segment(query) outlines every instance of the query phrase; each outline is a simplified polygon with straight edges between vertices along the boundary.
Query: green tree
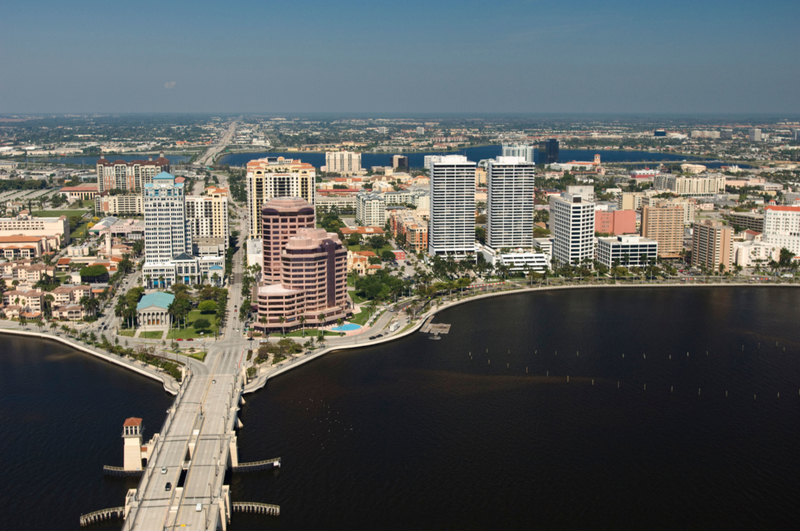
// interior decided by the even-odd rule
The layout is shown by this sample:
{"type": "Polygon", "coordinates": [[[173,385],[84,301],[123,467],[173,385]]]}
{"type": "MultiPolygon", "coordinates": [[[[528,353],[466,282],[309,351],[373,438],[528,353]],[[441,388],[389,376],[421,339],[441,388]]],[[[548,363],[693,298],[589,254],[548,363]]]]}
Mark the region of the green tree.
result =
{"type": "Polygon", "coordinates": [[[216,312],[217,308],[217,303],[211,300],[207,300],[199,303],[198,308],[201,313],[211,313],[216,312]]]}
{"type": "Polygon", "coordinates": [[[204,318],[199,318],[194,321],[192,325],[195,329],[196,330],[200,331],[201,330],[205,330],[209,328],[210,328],[211,324],[209,320],[204,318]]]}

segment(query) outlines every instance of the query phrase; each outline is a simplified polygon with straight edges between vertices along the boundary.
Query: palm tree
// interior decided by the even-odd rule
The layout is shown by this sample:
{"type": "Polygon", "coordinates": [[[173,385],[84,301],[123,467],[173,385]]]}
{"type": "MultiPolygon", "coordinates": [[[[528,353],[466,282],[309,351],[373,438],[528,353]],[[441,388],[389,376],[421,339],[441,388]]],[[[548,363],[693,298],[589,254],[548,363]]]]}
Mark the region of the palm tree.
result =
{"type": "Polygon", "coordinates": [[[299,317],[299,321],[302,327],[302,337],[304,337],[305,326],[306,318],[303,314],[299,317]]]}
{"type": "Polygon", "coordinates": [[[51,330],[55,331],[58,327],[58,325],[55,321],[51,321],[50,324],[50,326],[51,330]]]}
{"type": "Polygon", "coordinates": [[[281,324],[282,330],[282,336],[286,337],[285,336],[285,329],[283,325],[284,324],[286,320],[284,316],[281,315],[278,319],[279,323],[281,324]]]}

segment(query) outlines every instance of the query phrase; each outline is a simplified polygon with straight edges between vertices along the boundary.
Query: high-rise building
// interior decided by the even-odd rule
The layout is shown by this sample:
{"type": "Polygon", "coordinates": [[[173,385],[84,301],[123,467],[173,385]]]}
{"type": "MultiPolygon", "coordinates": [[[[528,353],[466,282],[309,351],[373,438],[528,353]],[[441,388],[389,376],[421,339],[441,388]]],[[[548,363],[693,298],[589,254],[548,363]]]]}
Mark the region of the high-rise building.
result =
{"type": "Polygon", "coordinates": [[[316,172],[314,167],[297,159],[285,159],[281,157],[269,157],[250,161],[247,165],[248,205],[250,230],[249,238],[254,239],[261,237],[261,208],[270,200],[281,197],[300,197],[312,205],[315,203],[315,184],[316,172]]]}
{"type": "Polygon", "coordinates": [[[371,226],[384,227],[386,220],[386,203],[383,194],[359,192],[356,197],[356,222],[362,226],[371,226]]]}
{"type": "Polygon", "coordinates": [[[725,128],[720,130],[720,139],[732,139],[733,137],[733,129],[729,128],[725,128]]]}
{"type": "Polygon", "coordinates": [[[539,144],[538,149],[536,163],[540,165],[546,165],[558,163],[559,159],[559,144],[557,139],[549,139],[539,144]]]}
{"type": "Polygon", "coordinates": [[[751,128],[748,133],[748,137],[751,142],[758,142],[762,141],[762,132],[760,128],[751,128]]]}
{"type": "Polygon", "coordinates": [[[144,185],[151,183],[154,177],[161,173],[170,171],[170,161],[161,154],[156,160],[138,160],[127,162],[123,160],[110,161],[104,158],[99,159],[96,163],[96,171],[98,182],[98,193],[113,190],[142,191],[144,185]]]}
{"type": "Polygon", "coordinates": [[[473,256],[475,251],[475,173],[476,163],[467,160],[466,156],[448,155],[431,164],[431,209],[428,239],[428,250],[431,255],[450,256],[459,259],[473,256]]]}
{"type": "Polygon", "coordinates": [[[423,163],[424,168],[430,170],[432,165],[437,162],[440,162],[444,155],[425,155],[423,161],[424,159],[424,165],[423,163]]]}
{"type": "Polygon", "coordinates": [[[573,194],[569,190],[559,196],[550,196],[550,216],[553,233],[553,257],[559,265],[582,265],[586,259],[590,260],[594,258],[594,247],[595,203],[578,193],[573,194]]]}
{"type": "Polygon", "coordinates": [[[326,172],[330,172],[342,174],[351,174],[361,172],[361,153],[357,153],[346,151],[339,152],[326,152],[326,172]]]}
{"type": "Polygon", "coordinates": [[[281,260],[281,254],[288,242],[289,238],[293,236],[301,229],[308,228],[312,230],[315,226],[315,214],[314,207],[302,198],[283,197],[270,200],[261,210],[259,220],[262,226],[262,238],[263,260],[262,278],[265,283],[275,283],[280,282],[281,260]]]}
{"type": "Polygon", "coordinates": [[[393,170],[408,170],[409,166],[409,160],[408,156],[398,155],[393,155],[392,160],[392,166],[393,170]]]}
{"type": "Polygon", "coordinates": [[[618,236],[619,235],[636,233],[636,212],[633,210],[625,210],[603,211],[599,210],[595,212],[595,232],[618,236]]]}
{"type": "Polygon", "coordinates": [[[643,206],[641,233],[643,237],[658,241],[659,256],[677,258],[683,249],[684,215],[684,209],[680,206],[643,206]]]}
{"type": "Polygon", "coordinates": [[[219,272],[218,278],[222,276],[224,257],[220,256],[197,258],[192,255],[192,246],[191,231],[186,215],[186,203],[184,183],[177,183],[173,175],[163,172],[153,178],[151,183],[145,184],[143,193],[144,201],[145,233],[145,261],[143,272],[147,287],[167,287],[178,281],[186,283],[200,283],[210,278],[214,272],[219,272]]]}
{"type": "Polygon", "coordinates": [[[198,197],[186,196],[186,207],[187,217],[193,241],[196,245],[199,238],[212,238],[219,239],[223,249],[228,247],[229,233],[228,210],[228,190],[223,188],[210,187],[205,190],[205,195],[198,197]]]}
{"type": "Polygon", "coordinates": [[[491,249],[512,248],[531,248],[533,244],[533,221],[535,181],[534,164],[520,156],[502,156],[488,162],[487,173],[488,186],[487,201],[487,222],[486,243],[491,249]]]}
{"type": "Polygon", "coordinates": [[[273,283],[263,283],[256,288],[256,298],[259,316],[254,326],[265,331],[291,330],[306,326],[324,326],[351,314],[346,291],[346,273],[347,251],[335,233],[327,233],[324,229],[302,228],[289,237],[282,250],[277,264],[281,269],[272,272],[273,283]]]}
{"type": "Polygon", "coordinates": [[[763,241],[768,244],[776,245],[789,250],[796,255],[800,255],[800,207],[794,206],[765,206],[763,241]]]}
{"type": "Polygon", "coordinates": [[[733,254],[732,239],[732,229],[721,222],[716,220],[704,220],[694,225],[692,244],[692,255],[691,259],[693,267],[703,267],[710,271],[718,271],[721,265],[724,272],[730,272],[733,254]]]}
{"type": "Polygon", "coordinates": [[[417,127],[416,130],[416,134],[420,135],[424,135],[425,133],[425,128],[423,127],[417,127]]]}
{"type": "Polygon", "coordinates": [[[654,177],[654,188],[657,190],[664,190],[669,191],[678,195],[713,195],[724,192],[726,184],[725,176],[720,174],[714,174],[706,176],[690,177],[683,177],[671,174],[660,174],[654,177]]]}
{"type": "Polygon", "coordinates": [[[521,157],[527,162],[534,163],[535,146],[527,144],[502,144],[502,157],[521,157]]]}

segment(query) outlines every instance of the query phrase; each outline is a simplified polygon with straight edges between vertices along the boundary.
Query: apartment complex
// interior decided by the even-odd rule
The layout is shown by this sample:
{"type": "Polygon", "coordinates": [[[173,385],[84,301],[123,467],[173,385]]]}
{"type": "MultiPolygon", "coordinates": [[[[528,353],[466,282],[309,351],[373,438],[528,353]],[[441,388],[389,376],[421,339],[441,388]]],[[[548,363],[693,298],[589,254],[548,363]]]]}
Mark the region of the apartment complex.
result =
{"type": "Polygon", "coordinates": [[[765,209],[763,238],[765,243],[775,245],[789,250],[796,255],[800,255],[800,207],[786,206],[767,206],[765,209]]]}
{"type": "Polygon", "coordinates": [[[103,192],[95,197],[95,210],[108,216],[131,215],[142,215],[144,212],[144,200],[142,194],[125,194],[111,195],[107,192],[103,192]]]}
{"type": "Polygon", "coordinates": [[[637,267],[644,267],[650,262],[656,260],[658,253],[658,241],[636,235],[622,235],[611,238],[598,238],[597,243],[597,260],[607,268],[619,265],[637,267]]]}
{"type": "Polygon", "coordinates": [[[323,326],[345,318],[350,314],[346,288],[347,251],[335,233],[327,233],[324,229],[302,228],[289,238],[281,253],[279,262],[280,270],[272,272],[276,283],[259,285],[256,289],[257,295],[258,317],[255,327],[267,332],[298,328],[302,326],[323,326]]]}
{"type": "Polygon", "coordinates": [[[711,271],[719,271],[722,265],[722,271],[727,272],[731,271],[731,265],[733,256],[732,237],[732,229],[719,221],[711,220],[705,220],[699,223],[695,224],[692,242],[692,254],[691,261],[693,267],[703,267],[711,271]]]}
{"type": "Polygon", "coordinates": [[[693,201],[686,198],[659,198],[650,196],[652,197],[643,197],[641,201],[642,206],[678,206],[683,209],[684,217],[684,225],[690,225],[694,223],[696,206],[693,201]]]}
{"type": "Polygon", "coordinates": [[[297,159],[285,159],[281,157],[268,157],[249,161],[247,166],[248,203],[250,226],[249,238],[253,239],[261,237],[261,230],[260,215],[262,206],[274,198],[285,197],[301,198],[313,206],[315,199],[315,185],[316,171],[314,167],[297,159]]]}
{"type": "Polygon", "coordinates": [[[212,238],[219,239],[224,248],[228,247],[229,233],[228,206],[228,190],[224,188],[209,187],[205,191],[205,195],[198,197],[186,196],[186,215],[193,241],[196,245],[199,238],[212,238]]]}
{"type": "Polygon", "coordinates": [[[595,203],[588,200],[586,196],[573,189],[578,187],[568,187],[568,191],[563,193],[559,196],[550,196],[550,215],[553,234],[553,246],[552,251],[553,257],[559,265],[574,265],[581,264],[585,259],[592,260],[594,256],[594,247],[595,203]]]}
{"type": "Polygon", "coordinates": [[[704,195],[712,195],[724,192],[726,181],[724,175],[715,175],[692,177],[688,177],[669,174],[660,174],[654,178],[654,189],[668,191],[680,195],[689,195],[693,196],[704,195]]]}
{"type": "Polygon", "coordinates": [[[396,241],[404,239],[406,249],[413,253],[425,252],[428,248],[428,224],[413,213],[406,211],[397,211],[392,213],[389,219],[392,236],[396,241]]]}
{"type": "Polygon", "coordinates": [[[535,183],[534,164],[519,156],[502,156],[488,162],[487,173],[488,184],[487,203],[487,222],[486,243],[491,249],[514,248],[531,248],[533,244],[533,223],[535,183]]]}
{"type": "Polygon", "coordinates": [[[658,241],[658,252],[660,257],[671,258],[679,257],[684,248],[683,244],[684,222],[684,212],[682,206],[662,206],[658,207],[644,206],[642,215],[641,236],[658,241]]]}
{"type": "Polygon", "coordinates": [[[262,251],[263,255],[262,274],[263,281],[268,284],[281,282],[281,254],[288,242],[289,238],[293,236],[301,229],[313,229],[315,225],[315,216],[314,207],[302,198],[295,198],[283,197],[270,200],[267,204],[263,206],[259,217],[262,227],[262,251]]]}
{"type": "Polygon", "coordinates": [[[521,157],[525,162],[534,163],[535,159],[535,146],[528,144],[502,144],[502,157],[521,157]]]}
{"type": "Polygon", "coordinates": [[[441,156],[439,160],[431,163],[431,211],[428,238],[428,251],[431,255],[448,256],[463,258],[475,255],[475,173],[476,163],[467,160],[466,156],[454,155],[441,156]]]}
{"type": "Polygon", "coordinates": [[[325,171],[328,172],[343,174],[351,174],[361,172],[361,153],[357,153],[346,151],[338,152],[325,152],[326,164],[325,171]]]}
{"type": "Polygon", "coordinates": [[[138,160],[127,162],[123,160],[110,161],[104,158],[99,159],[96,163],[96,171],[98,182],[98,192],[114,190],[141,191],[145,185],[151,183],[154,177],[161,173],[170,171],[170,161],[162,155],[155,160],[138,160]]]}
{"type": "Polygon", "coordinates": [[[362,226],[371,226],[384,227],[386,220],[386,202],[382,194],[361,192],[356,197],[356,223],[362,226]]]}

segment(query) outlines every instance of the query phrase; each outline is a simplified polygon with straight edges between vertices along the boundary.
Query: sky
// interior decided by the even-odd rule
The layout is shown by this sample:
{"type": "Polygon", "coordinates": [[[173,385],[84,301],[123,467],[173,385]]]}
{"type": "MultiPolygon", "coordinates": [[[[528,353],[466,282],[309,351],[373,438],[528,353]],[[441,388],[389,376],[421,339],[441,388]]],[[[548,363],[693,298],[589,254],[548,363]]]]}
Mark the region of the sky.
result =
{"type": "Polygon", "coordinates": [[[619,0],[506,0],[480,1],[270,0],[98,2],[40,0],[36,2],[5,2],[0,9],[0,113],[210,112],[215,113],[567,113],[800,114],[800,1],[678,0],[651,2],[619,0]]]}

